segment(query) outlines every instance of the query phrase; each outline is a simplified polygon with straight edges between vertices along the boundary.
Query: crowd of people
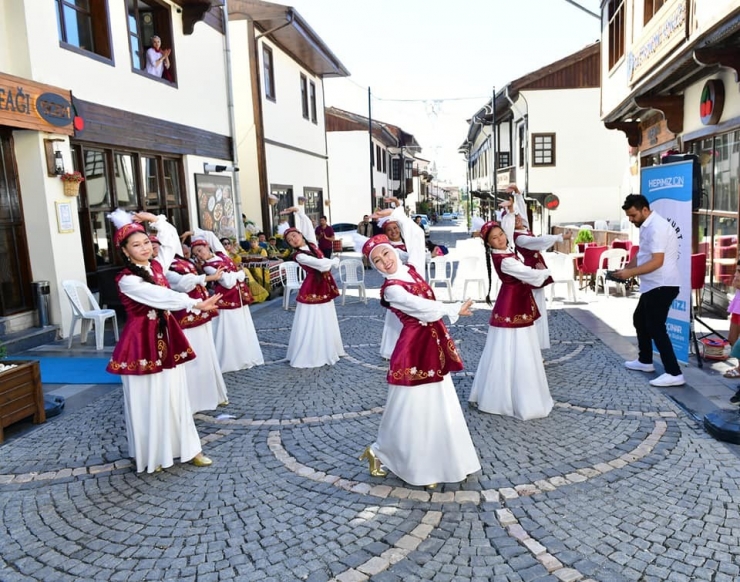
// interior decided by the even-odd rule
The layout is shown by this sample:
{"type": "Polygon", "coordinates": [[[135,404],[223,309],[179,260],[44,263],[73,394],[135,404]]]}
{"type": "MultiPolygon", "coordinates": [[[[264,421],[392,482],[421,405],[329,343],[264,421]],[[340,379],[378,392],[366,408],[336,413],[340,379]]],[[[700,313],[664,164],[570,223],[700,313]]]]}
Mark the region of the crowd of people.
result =
{"type": "MultiPolygon", "coordinates": [[[[247,273],[232,240],[198,228],[180,237],[163,216],[117,211],[110,216],[116,225],[115,242],[125,266],[117,280],[128,319],[107,369],[122,376],[129,451],[139,471],[158,471],[173,464],[175,458],[203,467],[212,463],[202,454],[192,414],[229,404],[222,374],[262,365],[264,360],[249,309],[254,300],[247,273]]],[[[376,439],[362,453],[372,476],[384,476],[389,470],[408,483],[432,488],[441,482],[459,482],[481,468],[450,374],[463,369],[462,359],[444,322],[471,315],[472,301],[439,303],[424,276],[428,258],[445,252],[439,245],[429,244],[419,223],[408,217],[398,199],[388,198],[388,207],[365,216],[356,228],[366,268],[375,269],[383,278],[379,299],[387,314],[380,342],[380,356],[388,360],[388,395],[376,439]]],[[[541,351],[551,347],[542,289],[553,281],[541,254],[563,236],[535,236],[529,228],[522,195],[514,185],[503,204],[500,220],[474,222],[474,236],[480,238],[488,277],[487,303],[492,306],[487,336],[467,402],[472,410],[528,421],[549,416],[553,406],[541,351]],[[501,283],[496,298],[491,295],[494,274],[501,283]]],[[[248,253],[261,258],[278,255],[296,262],[306,273],[300,288],[287,351],[288,365],[302,369],[336,364],[345,353],[334,302],[339,292],[332,273],[340,259],[331,256],[335,234],[323,216],[316,227],[300,204],[280,212],[296,225],[281,229],[284,251],[262,233],[251,238],[248,253]]],[[[630,196],[623,207],[634,225],[652,227],[644,244],[646,251],[620,273],[624,276],[640,275],[647,283],[634,316],[640,350],[638,359],[624,364],[631,370],[652,371],[652,341],[660,351],[667,373],[651,383],[660,386],[683,384],[679,369],[672,367],[672,349],[665,333],[665,313],[677,289],[674,241],[642,196],[630,196]]]]}

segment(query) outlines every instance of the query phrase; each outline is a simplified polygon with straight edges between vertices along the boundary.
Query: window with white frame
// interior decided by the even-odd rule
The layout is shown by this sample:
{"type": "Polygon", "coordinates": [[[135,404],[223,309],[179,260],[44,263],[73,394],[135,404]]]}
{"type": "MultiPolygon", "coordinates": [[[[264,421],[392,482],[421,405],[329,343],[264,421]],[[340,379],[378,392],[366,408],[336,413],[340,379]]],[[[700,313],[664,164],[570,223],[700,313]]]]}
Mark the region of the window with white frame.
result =
{"type": "Polygon", "coordinates": [[[536,134],[532,133],[532,162],[533,166],[555,166],[555,133],[546,133],[536,134]]]}

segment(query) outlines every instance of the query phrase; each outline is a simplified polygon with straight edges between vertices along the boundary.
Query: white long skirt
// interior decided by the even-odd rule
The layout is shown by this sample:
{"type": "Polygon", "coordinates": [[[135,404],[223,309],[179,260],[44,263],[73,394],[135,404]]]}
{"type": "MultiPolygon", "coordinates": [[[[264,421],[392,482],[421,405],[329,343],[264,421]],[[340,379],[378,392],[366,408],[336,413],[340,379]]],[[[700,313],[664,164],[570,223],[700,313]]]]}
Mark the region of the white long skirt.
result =
{"type": "Polygon", "coordinates": [[[388,397],[376,440],[371,447],[382,464],[407,483],[414,485],[422,485],[459,482],[482,468],[468,430],[451,377],[447,373],[441,382],[412,386],[389,385],[388,397]]]}
{"type": "Polygon", "coordinates": [[[214,341],[219,362],[223,373],[245,369],[264,364],[264,360],[248,305],[237,309],[219,309],[219,315],[213,322],[214,341]]]}
{"type": "Polygon", "coordinates": [[[227,400],[227,392],[217,355],[213,337],[212,321],[193,328],[182,329],[196,355],[195,359],[189,361],[182,365],[186,373],[188,392],[192,413],[216,409],[219,404],[227,400]]]}
{"type": "Polygon", "coordinates": [[[334,303],[330,301],[322,304],[313,304],[297,303],[286,357],[290,360],[290,366],[298,368],[311,368],[334,364],[345,354],[334,303]]]}
{"type": "Polygon", "coordinates": [[[526,420],[548,416],[553,406],[543,363],[537,335],[534,326],[518,328],[504,328],[490,326],[471,390],[469,401],[477,404],[480,411],[526,420]]]}
{"type": "Polygon", "coordinates": [[[549,325],[546,298],[546,288],[532,289],[535,301],[541,316],[535,322],[535,327],[538,337],[540,348],[542,350],[550,348],[549,325]]]}
{"type": "Polygon", "coordinates": [[[389,360],[394,350],[399,337],[402,330],[403,326],[399,319],[391,310],[387,309],[386,312],[380,348],[380,354],[382,358],[389,360]]]}
{"type": "Polygon", "coordinates": [[[158,373],[140,376],[122,375],[125,414],[129,452],[129,456],[135,458],[137,472],[153,473],[158,466],[165,468],[172,466],[175,458],[180,458],[180,462],[188,462],[201,451],[201,443],[193,419],[188,394],[184,366],[179,366],[173,369],[166,369],[158,373]]]}

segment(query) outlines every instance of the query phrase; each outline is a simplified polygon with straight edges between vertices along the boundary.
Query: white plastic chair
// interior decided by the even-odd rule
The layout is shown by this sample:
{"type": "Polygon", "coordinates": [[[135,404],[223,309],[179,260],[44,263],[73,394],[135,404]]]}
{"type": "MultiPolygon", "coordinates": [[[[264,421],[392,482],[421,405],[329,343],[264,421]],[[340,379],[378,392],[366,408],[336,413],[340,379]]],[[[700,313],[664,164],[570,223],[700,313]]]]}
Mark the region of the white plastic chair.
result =
{"type": "MultiPolygon", "coordinates": [[[[598,293],[599,284],[602,283],[605,297],[609,297],[608,286],[609,281],[606,277],[607,271],[612,271],[622,269],[626,264],[630,253],[624,249],[615,248],[604,251],[601,257],[601,261],[602,267],[598,269],[595,278],[596,292],[598,293]]],[[[616,290],[626,297],[626,289],[624,284],[611,281],[615,284],[616,290]]]]}
{"type": "Polygon", "coordinates": [[[597,230],[608,230],[608,222],[605,220],[595,220],[594,225],[594,229],[597,230]]]}
{"type": "MultiPolygon", "coordinates": [[[[477,283],[478,287],[478,299],[483,299],[485,296],[485,286],[487,282],[484,276],[485,266],[481,264],[479,257],[475,256],[464,256],[459,259],[456,281],[461,279],[463,282],[463,300],[468,297],[467,292],[467,287],[469,283],[477,283]]],[[[498,281],[498,277],[494,284],[498,281]]]]}
{"type": "Polygon", "coordinates": [[[543,252],[542,255],[551,273],[553,284],[549,285],[549,300],[552,302],[555,296],[555,287],[559,284],[565,284],[567,287],[568,297],[572,302],[576,302],[576,286],[574,276],[572,255],[556,252],[543,252]]]}
{"type": "Polygon", "coordinates": [[[95,326],[96,350],[103,350],[104,344],[105,321],[112,317],[114,336],[117,342],[119,338],[116,312],[112,309],[101,309],[88,287],[84,283],[74,280],[64,280],[62,285],[70,301],[73,315],[68,338],[68,349],[71,348],[74,331],[77,321],[81,320],[81,329],[80,336],[82,344],[86,343],[91,324],[95,326]]]}
{"type": "Polygon", "coordinates": [[[364,280],[364,266],[361,260],[355,259],[342,259],[339,264],[339,276],[342,286],[342,305],[346,304],[345,303],[347,287],[357,287],[359,291],[360,302],[367,303],[366,290],[364,280]]]}
{"type": "Polygon", "coordinates": [[[427,264],[427,279],[430,286],[434,288],[436,284],[442,284],[446,286],[448,291],[449,301],[452,301],[452,285],[451,281],[453,266],[452,261],[445,256],[433,257],[427,264]]]}
{"type": "Polygon", "coordinates": [[[287,261],[279,264],[279,271],[280,277],[283,287],[283,310],[290,310],[290,295],[292,290],[299,290],[305,277],[305,272],[298,262],[292,261],[287,261]]]}

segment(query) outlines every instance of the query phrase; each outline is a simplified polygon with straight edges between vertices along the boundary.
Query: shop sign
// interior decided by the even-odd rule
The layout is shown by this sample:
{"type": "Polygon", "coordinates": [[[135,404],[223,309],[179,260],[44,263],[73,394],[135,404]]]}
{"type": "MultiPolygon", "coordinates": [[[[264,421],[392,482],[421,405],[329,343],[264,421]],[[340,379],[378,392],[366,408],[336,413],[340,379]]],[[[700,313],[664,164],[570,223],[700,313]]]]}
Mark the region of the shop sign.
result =
{"type": "Polygon", "coordinates": [[[496,182],[497,190],[501,191],[504,190],[514,181],[511,173],[511,169],[499,171],[496,178],[496,182]]]}
{"type": "Polygon", "coordinates": [[[703,125],[713,125],[718,123],[722,115],[724,103],[724,86],[722,81],[718,79],[711,79],[706,82],[701,94],[700,105],[700,118],[703,125]]]}
{"type": "Polygon", "coordinates": [[[550,194],[545,197],[543,204],[548,210],[556,210],[559,206],[559,199],[555,194],[550,194]]]}
{"type": "Polygon", "coordinates": [[[663,5],[657,15],[649,22],[639,39],[633,44],[633,48],[627,56],[627,74],[629,83],[633,84],[672,50],[686,39],[687,16],[686,11],[686,0],[674,0],[663,5]]]}
{"type": "Polygon", "coordinates": [[[17,128],[28,129],[68,135],[73,135],[73,116],[70,92],[62,89],[9,75],[0,74],[0,125],[17,128]]]}

